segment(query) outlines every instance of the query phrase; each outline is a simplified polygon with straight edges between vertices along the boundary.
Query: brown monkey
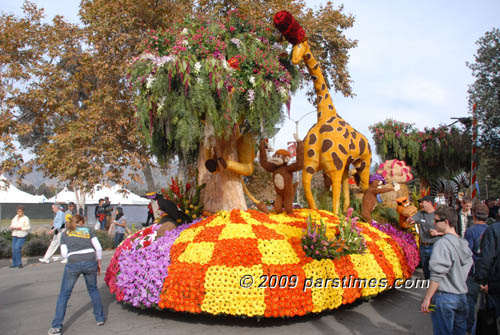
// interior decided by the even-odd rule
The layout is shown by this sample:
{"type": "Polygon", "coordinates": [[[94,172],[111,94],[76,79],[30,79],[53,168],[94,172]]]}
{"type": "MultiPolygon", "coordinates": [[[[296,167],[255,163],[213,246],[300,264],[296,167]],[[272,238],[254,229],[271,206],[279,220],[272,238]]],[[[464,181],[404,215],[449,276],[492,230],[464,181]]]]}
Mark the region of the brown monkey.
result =
{"type": "Polygon", "coordinates": [[[377,174],[370,176],[370,181],[368,189],[365,192],[362,199],[362,210],[361,214],[366,221],[367,222],[371,222],[372,218],[371,219],[371,214],[375,207],[377,202],[377,194],[385,193],[395,190],[394,186],[390,186],[382,187],[386,180],[380,175],[377,174]]]}
{"type": "Polygon", "coordinates": [[[293,172],[298,171],[303,169],[304,161],[304,150],[303,141],[299,141],[296,136],[297,144],[297,157],[295,163],[288,165],[291,158],[289,152],[283,149],[277,150],[271,159],[267,159],[266,141],[261,139],[259,149],[261,167],[262,166],[266,171],[273,173],[273,182],[277,196],[274,202],[274,207],[277,214],[281,213],[285,209],[286,213],[291,214],[293,213],[293,202],[295,190],[295,186],[293,183],[293,172]]]}

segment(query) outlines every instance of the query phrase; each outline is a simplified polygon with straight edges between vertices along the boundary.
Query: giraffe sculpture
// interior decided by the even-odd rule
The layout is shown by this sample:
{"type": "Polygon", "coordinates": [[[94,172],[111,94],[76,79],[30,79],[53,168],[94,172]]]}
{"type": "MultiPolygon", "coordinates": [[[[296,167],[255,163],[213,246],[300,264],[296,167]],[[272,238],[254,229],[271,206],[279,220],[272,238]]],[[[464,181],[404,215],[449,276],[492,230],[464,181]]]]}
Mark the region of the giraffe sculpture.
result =
{"type": "Polygon", "coordinates": [[[331,180],[332,184],[333,212],[338,213],[341,188],[343,187],[345,203],[349,200],[348,173],[351,163],[356,169],[355,178],[363,192],[369,187],[369,171],[371,163],[371,150],[367,139],[353,128],[337,114],[320,67],[310,49],[303,30],[289,13],[284,11],[276,14],[274,20],[276,26],[283,34],[286,39],[293,44],[292,63],[296,65],[303,61],[312,77],[317,98],[317,122],[308,132],[304,140],[304,166],[302,181],[306,198],[311,209],[315,209],[316,205],[311,190],[311,181],[314,173],[318,171],[323,170],[331,180]]]}

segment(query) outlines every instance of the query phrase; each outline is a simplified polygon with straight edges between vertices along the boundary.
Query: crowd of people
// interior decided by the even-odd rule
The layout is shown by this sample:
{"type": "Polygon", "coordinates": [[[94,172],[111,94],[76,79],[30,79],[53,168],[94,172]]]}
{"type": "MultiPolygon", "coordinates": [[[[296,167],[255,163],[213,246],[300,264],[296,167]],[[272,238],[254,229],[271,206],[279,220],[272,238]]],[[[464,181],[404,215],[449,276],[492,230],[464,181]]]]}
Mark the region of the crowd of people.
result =
{"type": "Polygon", "coordinates": [[[497,324],[500,320],[500,214],[498,207],[490,206],[480,202],[473,202],[471,198],[466,197],[461,201],[459,210],[446,206],[435,208],[434,197],[426,196],[419,200],[421,210],[408,220],[416,225],[419,232],[421,265],[425,279],[430,279],[429,286],[421,305],[421,311],[425,313],[431,313],[434,334],[475,334],[477,325],[476,310],[479,294],[487,295],[488,308],[495,309],[497,324]],[[485,224],[493,215],[498,222],[490,225],[485,224]]]}

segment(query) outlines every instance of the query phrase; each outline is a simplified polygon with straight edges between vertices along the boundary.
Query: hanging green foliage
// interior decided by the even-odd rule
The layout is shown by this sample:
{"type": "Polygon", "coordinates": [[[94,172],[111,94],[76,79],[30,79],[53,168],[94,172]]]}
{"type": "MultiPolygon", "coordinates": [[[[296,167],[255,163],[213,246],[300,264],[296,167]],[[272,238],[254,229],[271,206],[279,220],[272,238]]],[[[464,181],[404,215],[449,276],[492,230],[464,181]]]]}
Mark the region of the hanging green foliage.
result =
{"type": "Polygon", "coordinates": [[[235,125],[239,125],[242,130],[264,135],[270,133],[283,119],[282,104],[289,103],[291,92],[295,91],[299,82],[299,72],[290,63],[289,56],[284,47],[277,41],[272,28],[260,25],[257,20],[249,20],[237,11],[231,11],[223,21],[205,16],[187,17],[181,25],[162,31],[151,31],[143,46],[144,52],[132,61],[130,67],[130,81],[136,93],[137,116],[144,134],[159,160],[163,161],[178,153],[186,158],[196,156],[203,136],[208,130],[221,139],[231,134],[235,125]]]}
{"type": "Polygon", "coordinates": [[[409,165],[414,168],[418,176],[427,180],[439,177],[449,177],[456,174],[457,172],[470,170],[470,160],[471,140],[470,135],[459,130],[458,128],[442,125],[436,128],[425,128],[422,132],[410,124],[389,119],[382,122],[377,123],[369,127],[374,139],[376,146],[376,152],[380,155],[383,160],[394,159],[404,160],[409,165]]]}

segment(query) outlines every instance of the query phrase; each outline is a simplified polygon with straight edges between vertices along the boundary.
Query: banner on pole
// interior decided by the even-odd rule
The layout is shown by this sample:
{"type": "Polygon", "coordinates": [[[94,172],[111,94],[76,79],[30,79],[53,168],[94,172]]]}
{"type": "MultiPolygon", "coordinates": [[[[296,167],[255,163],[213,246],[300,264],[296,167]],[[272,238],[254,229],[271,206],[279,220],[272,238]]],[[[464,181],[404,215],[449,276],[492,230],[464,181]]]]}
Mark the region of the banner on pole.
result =
{"type": "Polygon", "coordinates": [[[297,144],[294,140],[293,142],[287,142],[287,149],[290,153],[292,158],[295,157],[296,157],[297,144]]]}

